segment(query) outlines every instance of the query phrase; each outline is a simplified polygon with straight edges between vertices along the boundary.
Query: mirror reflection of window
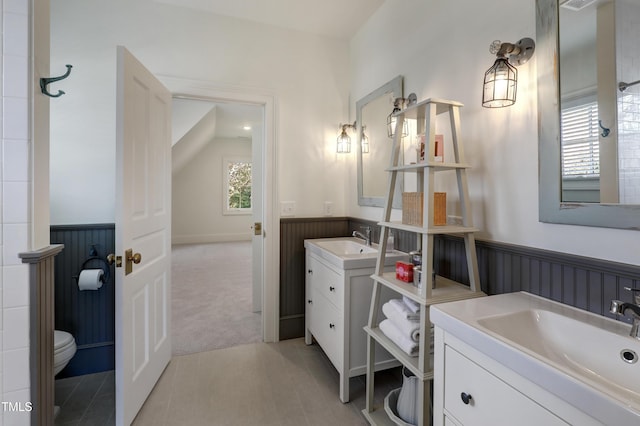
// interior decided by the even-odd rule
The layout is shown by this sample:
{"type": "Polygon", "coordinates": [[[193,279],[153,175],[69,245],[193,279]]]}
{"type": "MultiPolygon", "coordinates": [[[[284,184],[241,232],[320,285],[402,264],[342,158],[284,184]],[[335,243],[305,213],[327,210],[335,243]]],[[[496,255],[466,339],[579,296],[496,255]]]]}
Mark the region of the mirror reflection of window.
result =
{"type": "Polygon", "coordinates": [[[563,200],[567,202],[600,202],[599,167],[599,139],[598,104],[594,95],[578,99],[571,102],[563,101],[561,113],[562,178],[563,200]]]}
{"type": "Polygon", "coordinates": [[[580,7],[568,7],[565,2],[560,2],[559,14],[560,72],[562,143],[562,202],[582,202],[640,204],[640,85],[626,87],[625,83],[640,81],[640,46],[637,42],[638,35],[637,24],[640,19],[640,2],[625,0],[599,0],[592,2],[583,2],[580,7]],[[576,120],[583,123],[585,132],[590,130],[595,138],[599,133],[599,145],[597,149],[594,140],[581,146],[586,150],[589,145],[590,153],[583,151],[579,153],[569,147],[574,141],[568,142],[567,126],[564,122],[570,115],[572,121],[571,126],[576,126],[576,120]],[[597,115],[589,118],[576,118],[575,99],[590,91],[594,91],[596,104],[589,107],[586,101],[584,113],[597,115]],[[590,171],[578,170],[578,164],[589,164],[590,171]],[[599,176],[599,197],[594,188],[596,175],[599,176]],[[599,159],[589,157],[596,154],[599,159]],[[600,129],[594,126],[600,122],[600,129]]]}

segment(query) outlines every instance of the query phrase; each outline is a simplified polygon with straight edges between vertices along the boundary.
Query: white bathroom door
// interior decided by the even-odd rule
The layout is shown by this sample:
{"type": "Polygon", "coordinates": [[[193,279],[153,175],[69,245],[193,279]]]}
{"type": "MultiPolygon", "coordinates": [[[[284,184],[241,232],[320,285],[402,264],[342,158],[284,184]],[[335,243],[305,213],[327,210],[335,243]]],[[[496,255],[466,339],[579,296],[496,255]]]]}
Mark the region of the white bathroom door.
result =
{"type": "Polygon", "coordinates": [[[116,268],[116,425],[130,425],[171,358],[170,320],[171,256],[171,94],[126,48],[119,46],[117,50],[117,75],[116,214],[116,255],[121,257],[121,266],[116,268]]]}

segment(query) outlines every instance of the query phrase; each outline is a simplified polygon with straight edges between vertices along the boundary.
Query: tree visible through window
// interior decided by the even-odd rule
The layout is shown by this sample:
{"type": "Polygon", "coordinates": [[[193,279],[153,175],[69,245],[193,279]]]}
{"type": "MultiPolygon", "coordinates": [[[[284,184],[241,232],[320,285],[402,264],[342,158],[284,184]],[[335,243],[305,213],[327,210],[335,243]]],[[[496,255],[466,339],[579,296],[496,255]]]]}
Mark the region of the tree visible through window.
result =
{"type": "Polygon", "coordinates": [[[251,209],[251,162],[245,161],[227,161],[227,167],[226,171],[227,175],[227,210],[238,210],[247,211],[251,209]]]}

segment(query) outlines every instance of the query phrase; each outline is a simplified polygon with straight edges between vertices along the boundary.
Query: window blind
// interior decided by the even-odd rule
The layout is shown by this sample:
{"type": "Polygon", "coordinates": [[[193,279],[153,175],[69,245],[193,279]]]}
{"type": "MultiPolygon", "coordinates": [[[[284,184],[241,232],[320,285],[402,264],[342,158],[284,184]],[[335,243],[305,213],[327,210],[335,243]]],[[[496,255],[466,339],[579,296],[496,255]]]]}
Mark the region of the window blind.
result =
{"type": "Polygon", "coordinates": [[[595,101],[562,109],[561,116],[562,169],[562,178],[599,177],[599,138],[598,109],[597,102],[595,101]]]}

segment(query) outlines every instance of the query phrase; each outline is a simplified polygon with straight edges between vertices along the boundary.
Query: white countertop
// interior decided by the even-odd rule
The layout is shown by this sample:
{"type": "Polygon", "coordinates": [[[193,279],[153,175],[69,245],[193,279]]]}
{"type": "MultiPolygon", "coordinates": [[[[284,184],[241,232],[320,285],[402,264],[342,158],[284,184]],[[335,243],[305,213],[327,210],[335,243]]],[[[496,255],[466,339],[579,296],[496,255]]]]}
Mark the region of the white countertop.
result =
{"type": "MultiPolygon", "coordinates": [[[[377,255],[377,244],[371,244],[371,246],[365,246],[362,239],[354,237],[337,237],[335,238],[309,239],[304,240],[304,247],[312,252],[340,269],[346,270],[350,269],[371,268],[376,267],[377,255]],[[346,254],[333,252],[318,244],[324,242],[332,242],[333,241],[348,241],[363,245],[363,247],[372,247],[376,252],[346,254]]],[[[385,266],[395,265],[395,261],[408,261],[410,255],[400,251],[395,250],[386,252],[385,259],[385,266]]]]}
{"type": "MultiPolygon", "coordinates": [[[[549,311],[623,337],[620,341],[634,349],[640,348],[640,341],[629,337],[630,325],[547,299],[524,292],[519,292],[433,305],[431,309],[431,320],[435,325],[473,347],[524,377],[605,424],[630,425],[640,424],[640,394],[636,393],[637,398],[621,398],[579,374],[556,364],[484,327],[478,322],[485,318],[492,317],[529,310],[549,311]]],[[[588,350],[588,345],[597,345],[599,342],[591,340],[585,341],[575,341],[576,346],[588,350]]],[[[630,370],[636,372],[640,389],[640,361],[630,370]]],[[[567,335],[565,339],[571,339],[575,336],[567,335]]],[[[522,330],[523,335],[527,336],[527,330],[522,330]]],[[[621,359],[611,359],[612,363],[621,359]]]]}

